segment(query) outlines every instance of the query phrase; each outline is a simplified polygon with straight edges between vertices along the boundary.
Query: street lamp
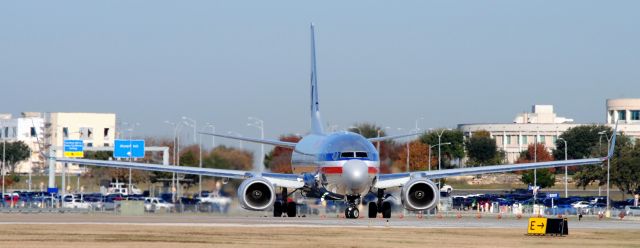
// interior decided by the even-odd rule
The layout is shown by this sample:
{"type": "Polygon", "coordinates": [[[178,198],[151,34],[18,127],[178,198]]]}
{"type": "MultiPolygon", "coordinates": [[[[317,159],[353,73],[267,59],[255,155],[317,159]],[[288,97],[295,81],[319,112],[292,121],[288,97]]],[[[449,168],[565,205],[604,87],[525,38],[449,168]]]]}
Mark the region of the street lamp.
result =
{"type": "MultiPolygon", "coordinates": [[[[252,123],[247,123],[247,126],[251,126],[260,129],[261,133],[261,139],[265,140],[264,139],[264,120],[253,117],[248,117],[249,120],[254,122],[252,123]]],[[[264,162],[264,144],[261,144],[261,155],[260,160],[259,167],[257,168],[259,172],[263,172],[264,162]]]]}
{"type": "MultiPolygon", "coordinates": [[[[141,125],[138,123],[132,123],[130,124],[126,122],[123,122],[124,125],[128,125],[128,128],[125,130],[129,132],[129,147],[130,147],[128,155],[129,155],[129,162],[132,162],[132,134],[134,130],[135,127],[141,125]]],[[[129,168],[128,183],[128,191],[131,195],[132,188],[131,183],[132,185],[132,170],[133,169],[129,168]]]]}
{"type": "MultiPolygon", "coordinates": [[[[444,143],[433,145],[431,145],[429,146],[429,150],[428,154],[429,152],[428,167],[429,167],[428,169],[430,172],[431,168],[431,151],[433,147],[435,147],[443,145],[449,145],[452,143],[450,142],[446,142],[444,143]]],[[[437,169],[440,170],[440,167],[437,169]]],[[[440,161],[440,158],[439,159],[440,161]]]]}
{"type": "MultiPolygon", "coordinates": [[[[213,123],[208,123],[207,121],[206,125],[212,129],[212,133],[213,133],[217,132],[215,131],[215,127],[213,123]]],[[[212,139],[212,149],[215,149],[215,136],[213,135],[211,135],[212,139]]]]}
{"type": "MultiPolygon", "coordinates": [[[[185,120],[185,124],[189,126],[193,127],[194,133],[194,142],[196,141],[196,137],[197,121],[193,119],[183,116],[182,119],[185,120]],[[190,121],[192,123],[190,123],[186,121],[190,121]]],[[[202,168],[202,134],[200,134],[199,139],[198,147],[199,151],[199,168],[202,168]]],[[[202,194],[202,175],[198,175],[199,179],[198,185],[199,189],[198,193],[200,198],[202,197],[201,192],[202,194]]]]}
{"type": "MultiPolygon", "coordinates": [[[[173,142],[174,150],[174,164],[175,166],[179,166],[179,138],[178,134],[180,127],[180,123],[174,123],[169,121],[165,121],[165,123],[174,127],[174,138],[173,142]]],[[[176,191],[177,187],[176,187],[179,183],[179,182],[174,171],[172,174],[172,199],[174,203],[176,200],[176,191]]]]}
{"type": "Polygon", "coordinates": [[[441,138],[444,132],[452,129],[441,129],[439,133],[437,133],[438,137],[438,170],[440,170],[441,166],[441,138]]]}
{"type": "MultiPolygon", "coordinates": [[[[606,216],[609,217],[610,217],[610,162],[611,158],[607,159],[607,207],[606,216]]],[[[611,143],[611,139],[605,131],[600,131],[602,132],[597,133],[601,135],[604,134],[607,139],[608,142],[607,151],[610,151],[611,147],[610,148],[611,143]]]]}
{"type": "MultiPolygon", "coordinates": [[[[565,187],[565,197],[568,198],[568,166],[565,165],[565,175],[564,179],[565,187]]],[[[564,143],[565,157],[565,161],[568,159],[567,150],[568,149],[567,142],[564,138],[561,137],[557,140],[562,140],[564,143]]]]}

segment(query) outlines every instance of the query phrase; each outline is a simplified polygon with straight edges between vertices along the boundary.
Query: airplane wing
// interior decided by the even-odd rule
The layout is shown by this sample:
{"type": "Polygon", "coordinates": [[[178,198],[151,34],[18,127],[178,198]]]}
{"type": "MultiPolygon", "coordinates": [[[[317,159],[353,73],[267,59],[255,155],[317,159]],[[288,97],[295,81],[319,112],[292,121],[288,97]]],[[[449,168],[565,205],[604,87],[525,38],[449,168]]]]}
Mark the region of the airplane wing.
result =
{"type": "Polygon", "coordinates": [[[369,141],[373,143],[376,142],[389,140],[401,138],[413,136],[418,135],[420,135],[420,133],[410,133],[412,134],[407,134],[391,136],[378,137],[372,138],[368,138],[369,141]]]}
{"type": "Polygon", "coordinates": [[[56,158],[57,162],[80,164],[115,168],[119,168],[156,171],[167,172],[171,172],[185,174],[192,174],[216,177],[238,179],[246,179],[254,177],[262,177],[270,181],[275,186],[290,188],[300,188],[304,186],[302,178],[297,175],[292,174],[272,173],[260,173],[248,171],[221,169],[204,168],[185,166],[151,164],[134,162],[99,160],[65,158],[64,158],[56,158]]]}
{"type": "Polygon", "coordinates": [[[219,134],[215,133],[203,132],[198,132],[201,134],[232,139],[240,140],[249,142],[265,144],[277,146],[281,147],[294,149],[296,145],[296,143],[291,142],[287,142],[278,140],[260,139],[251,138],[235,136],[219,134]]]}
{"type": "Polygon", "coordinates": [[[422,171],[406,173],[380,174],[374,186],[376,188],[383,188],[400,187],[414,177],[430,179],[436,179],[454,176],[473,175],[514,171],[569,166],[579,166],[593,164],[598,164],[606,161],[612,158],[616,141],[616,140],[617,124],[613,134],[610,148],[606,157],[582,159],[568,160],[553,161],[529,163],[501,165],[496,165],[477,167],[453,169],[428,171],[422,171]]]}

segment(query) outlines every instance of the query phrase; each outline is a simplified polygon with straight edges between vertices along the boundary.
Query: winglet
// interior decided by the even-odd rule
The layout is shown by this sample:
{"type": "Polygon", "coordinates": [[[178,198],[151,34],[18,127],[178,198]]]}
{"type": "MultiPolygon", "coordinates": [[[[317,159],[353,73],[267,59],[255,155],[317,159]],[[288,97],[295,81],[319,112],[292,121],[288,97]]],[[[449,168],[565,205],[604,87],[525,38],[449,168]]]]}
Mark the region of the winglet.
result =
{"type": "Polygon", "coordinates": [[[611,159],[613,155],[615,148],[618,125],[618,123],[616,120],[615,128],[614,128],[609,149],[607,156],[607,159],[611,159]]]}

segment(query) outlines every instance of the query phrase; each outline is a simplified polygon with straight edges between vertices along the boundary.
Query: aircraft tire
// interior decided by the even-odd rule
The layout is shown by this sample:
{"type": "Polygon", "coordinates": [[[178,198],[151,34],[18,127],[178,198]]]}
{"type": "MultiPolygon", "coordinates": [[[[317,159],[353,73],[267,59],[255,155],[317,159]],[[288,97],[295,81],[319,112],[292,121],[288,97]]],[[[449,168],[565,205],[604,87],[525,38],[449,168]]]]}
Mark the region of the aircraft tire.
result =
{"type": "Polygon", "coordinates": [[[297,213],[297,204],[295,202],[291,202],[286,205],[287,216],[290,217],[296,217],[297,213]]]}
{"type": "Polygon", "coordinates": [[[274,204],[273,209],[274,207],[274,217],[282,217],[283,207],[282,208],[282,203],[278,201],[277,200],[274,204]]]}
{"type": "Polygon", "coordinates": [[[382,206],[382,210],[383,218],[387,219],[390,218],[391,218],[391,203],[389,202],[383,202],[382,206]]]}
{"type": "Polygon", "coordinates": [[[378,207],[376,202],[369,202],[368,213],[368,217],[371,218],[376,218],[377,216],[378,211],[378,207]]]}

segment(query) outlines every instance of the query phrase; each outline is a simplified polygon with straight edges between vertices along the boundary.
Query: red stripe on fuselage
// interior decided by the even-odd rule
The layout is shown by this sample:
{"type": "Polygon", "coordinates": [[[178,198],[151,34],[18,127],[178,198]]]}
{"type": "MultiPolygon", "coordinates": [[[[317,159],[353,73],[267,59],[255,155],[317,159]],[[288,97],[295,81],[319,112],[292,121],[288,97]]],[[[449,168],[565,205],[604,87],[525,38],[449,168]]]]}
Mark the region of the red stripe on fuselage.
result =
{"type": "MultiPolygon", "coordinates": [[[[323,167],[321,168],[321,172],[325,174],[342,174],[342,167],[340,166],[334,166],[330,167],[323,167]]],[[[378,169],[375,167],[368,167],[368,173],[371,174],[376,174],[378,173],[378,169]]]]}

